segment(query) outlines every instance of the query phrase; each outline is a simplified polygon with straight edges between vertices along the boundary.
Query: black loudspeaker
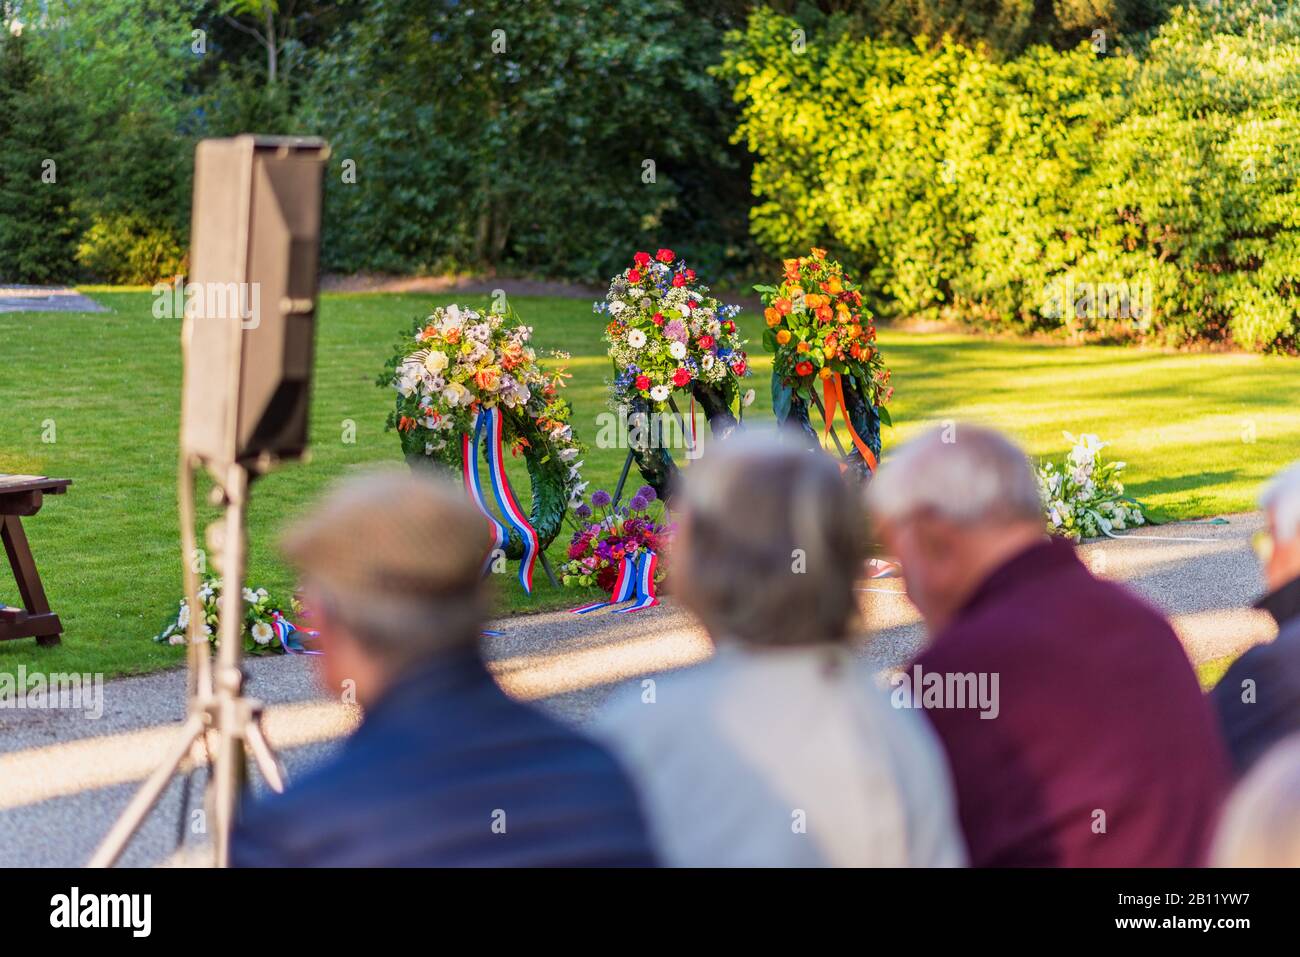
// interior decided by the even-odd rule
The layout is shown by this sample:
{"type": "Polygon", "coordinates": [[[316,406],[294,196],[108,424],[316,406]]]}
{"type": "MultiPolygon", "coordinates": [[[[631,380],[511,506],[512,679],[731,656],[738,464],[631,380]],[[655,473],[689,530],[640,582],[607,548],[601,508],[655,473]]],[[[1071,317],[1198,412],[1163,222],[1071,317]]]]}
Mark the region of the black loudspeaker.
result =
{"type": "Polygon", "coordinates": [[[232,138],[202,140],[196,148],[189,275],[184,292],[184,376],[181,441],[183,450],[219,475],[235,463],[259,472],[271,461],[301,457],[306,450],[317,294],[322,184],[329,148],[322,140],[244,135],[232,138]]]}

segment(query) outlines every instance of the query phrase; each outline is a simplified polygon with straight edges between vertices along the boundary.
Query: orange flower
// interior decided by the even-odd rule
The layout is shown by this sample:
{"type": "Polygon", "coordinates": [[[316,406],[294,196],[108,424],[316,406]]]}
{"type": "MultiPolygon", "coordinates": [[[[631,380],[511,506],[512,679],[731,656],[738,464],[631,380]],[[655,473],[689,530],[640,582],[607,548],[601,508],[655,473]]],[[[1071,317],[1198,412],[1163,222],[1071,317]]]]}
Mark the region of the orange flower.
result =
{"type": "Polygon", "coordinates": [[[813,247],[811,251],[814,258],[819,260],[824,259],[827,254],[825,249],[813,247]]]}
{"type": "Polygon", "coordinates": [[[822,305],[817,308],[816,313],[820,322],[825,323],[830,322],[832,318],[832,311],[829,305],[822,305]]]}
{"type": "Polygon", "coordinates": [[[769,327],[774,327],[782,322],[782,314],[772,307],[767,307],[764,312],[765,319],[769,327]]]}
{"type": "Polygon", "coordinates": [[[495,391],[500,382],[500,375],[499,371],[493,368],[484,368],[475,373],[474,380],[477,386],[481,389],[488,392],[495,391]]]}
{"type": "Polygon", "coordinates": [[[417,425],[417,421],[413,418],[403,415],[399,418],[398,427],[399,431],[412,431],[417,425]]]}
{"type": "Polygon", "coordinates": [[[788,291],[790,297],[794,297],[799,295],[803,293],[802,287],[797,285],[790,286],[788,291]]]}
{"type": "Polygon", "coordinates": [[[846,335],[851,339],[856,339],[862,336],[863,331],[862,326],[858,323],[851,323],[846,330],[846,335]]]}
{"type": "Polygon", "coordinates": [[[832,369],[827,366],[823,366],[819,372],[820,377],[824,380],[830,379],[834,373],[832,369]]]}
{"type": "Polygon", "coordinates": [[[849,353],[850,357],[856,360],[860,358],[862,353],[862,348],[859,343],[853,342],[849,348],[849,353]]]}
{"type": "Polygon", "coordinates": [[[790,331],[786,329],[782,329],[776,333],[776,339],[779,344],[783,346],[787,344],[791,339],[791,335],[790,331]]]}
{"type": "Polygon", "coordinates": [[[435,338],[437,334],[437,330],[434,325],[430,324],[423,329],[421,333],[421,338],[425,340],[435,338]]]}
{"type": "Polygon", "coordinates": [[[501,350],[501,364],[504,369],[508,371],[512,370],[522,364],[525,360],[523,348],[518,342],[512,342],[501,350]]]}
{"type": "Polygon", "coordinates": [[[827,284],[827,291],[833,295],[839,294],[842,290],[841,278],[836,274],[830,278],[827,284]]]}
{"type": "Polygon", "coordinates": [[[779,314],[784,315],[790,314],[793,305],[790,299],[786,298],[779,298],[774,301],[773,305],[779,314]]]}
{"type": "Polygon", "coordinates": [[[797,344],[797,352],[802,353],[807,353],[810,348],[809,343],[802,341],[797,344]]]}

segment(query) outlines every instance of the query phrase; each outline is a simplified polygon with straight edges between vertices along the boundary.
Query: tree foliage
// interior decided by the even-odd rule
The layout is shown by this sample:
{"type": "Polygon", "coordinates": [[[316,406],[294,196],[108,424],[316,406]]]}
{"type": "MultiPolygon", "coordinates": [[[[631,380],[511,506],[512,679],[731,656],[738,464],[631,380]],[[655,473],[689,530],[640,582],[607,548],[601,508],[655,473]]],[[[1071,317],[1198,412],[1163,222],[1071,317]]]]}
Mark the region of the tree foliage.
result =
{"type": "Polygon", "coordinates": [[[896,314],[934,313],[1000,329],[1062,328],[1083,335],[1182,341],[1231,338],[1250,348],[1293,348],[1298,330],[1294,295],[1297,265],[1295,135],[1300,118],[1300,13],[1283,4],[1237,2],[1179,10],[1154,36],[1144,55],[1096,51],[1087,43],[1062,52],[1040,45],[1002,62],[952,39],[904,46],[841,32],[810,38],[802,53],[790,43],[795,20],[759,10],[733,38],[722,70],[743,109],[738,135],[756,156],[751,227],[758,242],[774,257],[806,244],[828,245],[869,275],[877,307],[896,314]]]}

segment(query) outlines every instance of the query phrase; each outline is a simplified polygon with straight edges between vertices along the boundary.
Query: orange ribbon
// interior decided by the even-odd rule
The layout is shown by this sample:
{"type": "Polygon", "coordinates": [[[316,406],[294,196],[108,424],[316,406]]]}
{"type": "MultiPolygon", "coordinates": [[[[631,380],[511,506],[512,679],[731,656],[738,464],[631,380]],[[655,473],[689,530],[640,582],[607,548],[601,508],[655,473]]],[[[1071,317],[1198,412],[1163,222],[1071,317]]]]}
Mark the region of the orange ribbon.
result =
{"type": "Polygon", "coordinates": [[[836,373],[824,381],[825,433],[828,440],[831,436],[837,409],[842,410],[843,418],[855,445],[861,456],[873,474],[877,467],[877,459],[869,447],[854,429],[845,400],[841,373],[836,373]]]}

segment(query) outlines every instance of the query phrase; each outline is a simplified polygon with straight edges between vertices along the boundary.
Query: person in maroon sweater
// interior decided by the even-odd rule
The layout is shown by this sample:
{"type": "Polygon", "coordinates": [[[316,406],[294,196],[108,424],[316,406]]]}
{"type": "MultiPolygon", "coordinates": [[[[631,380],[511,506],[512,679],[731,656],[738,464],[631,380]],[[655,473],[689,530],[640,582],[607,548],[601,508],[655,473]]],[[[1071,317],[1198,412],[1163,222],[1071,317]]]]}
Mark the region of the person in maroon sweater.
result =
{"type": "Polygon", "coordinates": [[[868,489],[873,519],[886,546],[900,561],[909,595],[925,619],[933,642],[896,680],[896,704],[922,708],[941,738],[952,770],[961,822],[974,866],[1189,866],[1203,864],[1219,809],[1230,783],[1229,761],[1221,733],[1176,635],[1161,615],[1122,586],[1093,577],[1067,541],[1046,537],[1036,478],[1023,452],[995,431],[960,425],[926,435],[893,454],[868,489]]]}

